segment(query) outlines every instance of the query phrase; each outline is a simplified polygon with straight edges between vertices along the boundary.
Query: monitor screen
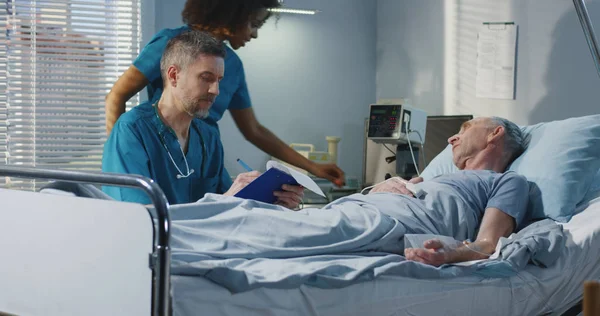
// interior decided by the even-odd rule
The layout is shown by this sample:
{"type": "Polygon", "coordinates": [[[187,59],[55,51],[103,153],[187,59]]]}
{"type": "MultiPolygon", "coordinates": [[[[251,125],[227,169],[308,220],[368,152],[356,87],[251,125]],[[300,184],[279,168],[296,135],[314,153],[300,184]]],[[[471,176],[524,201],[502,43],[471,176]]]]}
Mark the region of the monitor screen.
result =
{"type": "Polygon", "coordinates": [[[448,144],[447,139],[457,133],[463,123],[472,119],[473,115],[456,115],[454,116],[428,116],[427,119],[426,132],[424,148],[425,157],[428,164],[436,156],[445,149],[448,144]]]}

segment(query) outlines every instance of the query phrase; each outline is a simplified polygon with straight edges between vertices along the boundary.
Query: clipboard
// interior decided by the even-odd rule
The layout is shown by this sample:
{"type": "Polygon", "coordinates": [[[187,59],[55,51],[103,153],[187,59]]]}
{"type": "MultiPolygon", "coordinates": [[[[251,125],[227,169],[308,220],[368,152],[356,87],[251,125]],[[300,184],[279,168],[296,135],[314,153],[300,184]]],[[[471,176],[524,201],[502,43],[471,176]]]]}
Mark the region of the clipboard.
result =
{"type": "Polygon", "coordinates": [[[295,185],[299,185],[297,181],[290,175],[276,168],[271,168],[264,173],[238,192],[235,196],[241,198],[254,200],[267,203],[274,203],[278,198],[272,194],[275,191],[280,191],[284,184],[295,185]]]}
{"type": "Polygon", "coordinates": [[[325,195],[315,182],[307,176],[297,171],[287,167],[275,161],[269,161],[267,164],[267,171],[262,174],[233,196],[241,198],[250,199],[266,203],[273,203],[277,201],[277,197],[273,195],[273,191],[281,191],[284,184],[295,185],[301,185],[305,188],[318,194],[325,197],[325,195]]]}
{"type": "Polygon", "coordinates": [[[501,99],[515,100],[515,84],[517,44],[518,30],[514,22],[484,22],[478,30],[477,41],[477,55],[475,91],[476,98],[501,99]]]}

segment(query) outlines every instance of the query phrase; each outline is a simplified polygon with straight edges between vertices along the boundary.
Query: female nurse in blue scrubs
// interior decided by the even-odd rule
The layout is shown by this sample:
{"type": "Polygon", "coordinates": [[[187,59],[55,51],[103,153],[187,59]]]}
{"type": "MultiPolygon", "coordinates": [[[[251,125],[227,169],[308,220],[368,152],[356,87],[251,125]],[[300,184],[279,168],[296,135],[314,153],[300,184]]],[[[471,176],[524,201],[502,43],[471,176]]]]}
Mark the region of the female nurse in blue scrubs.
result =
{"type": "Polygon", "coordinates": [[[310,161],[293,150],[257,121],[251,104],[242,63],[235,51],[258,36],[258,30],[270,16],[268,9],[279,7],[279,0],[187,0],[182,15],[185,26],[173,29],[164,29],[156,34],[129,68],[117,81],[106,98],[107,129],[109,133],[120,115],[124,113],[127,100],[147,86],[149,101],[154,102],[160,99],[163,85],[160,70],[160,59],[169,39],[191,28],[207,31],[220,40],[228,41],[231,48],[226,46],[225,75],[220,84],[220,93],[211,108],[207,123],[218,131],[217,123],[228,109],[236,124],[246,139],[268,154],[310,172],[316,176],[327,179],[340,186],[344,183],[344,172],[334,164],[318,164],[310,161]]]}

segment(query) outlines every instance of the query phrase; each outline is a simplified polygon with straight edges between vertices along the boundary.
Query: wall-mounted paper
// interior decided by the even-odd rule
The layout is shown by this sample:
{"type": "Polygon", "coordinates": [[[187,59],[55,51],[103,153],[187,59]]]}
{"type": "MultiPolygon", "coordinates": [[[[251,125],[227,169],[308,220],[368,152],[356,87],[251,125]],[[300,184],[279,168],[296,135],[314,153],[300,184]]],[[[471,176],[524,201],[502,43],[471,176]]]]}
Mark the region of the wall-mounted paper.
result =
{"type": "Polygon", "coordinates": [[[506,99],[515,99],[515,77],[517,26],[511,23],[485,23],[478,32],[477,55],[476,97],[481,98],[506,99]]]}

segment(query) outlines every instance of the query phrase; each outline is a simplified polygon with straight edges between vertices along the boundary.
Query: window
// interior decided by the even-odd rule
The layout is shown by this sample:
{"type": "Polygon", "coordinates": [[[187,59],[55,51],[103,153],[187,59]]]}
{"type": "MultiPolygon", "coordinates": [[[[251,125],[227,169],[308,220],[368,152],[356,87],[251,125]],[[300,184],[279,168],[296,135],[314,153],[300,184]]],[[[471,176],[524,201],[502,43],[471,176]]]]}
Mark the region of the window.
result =
{"type": "MultiPolygon", "coordinates": [[[[52,169],[85,170],[100,171],[103,146],[106,139],[105,124],[104,98],[120,74],[126,70],[139,52],[141,31],[140,14],[140,0],[0,0],[0,163],[52,169]]],[[[31,180],[2,178],[0,186],[24,189],[37,189],[41,184],[31,180]]],[[[129,100],[128,107],[136,104],[140,101],[137,96],[129,100]]]]}

